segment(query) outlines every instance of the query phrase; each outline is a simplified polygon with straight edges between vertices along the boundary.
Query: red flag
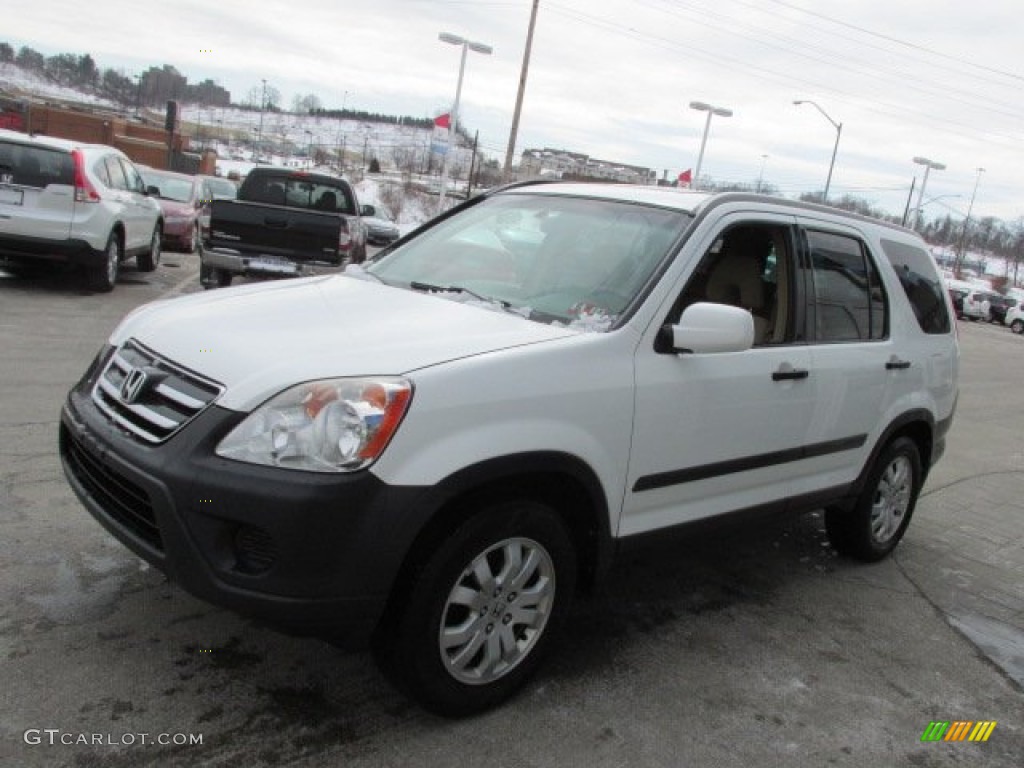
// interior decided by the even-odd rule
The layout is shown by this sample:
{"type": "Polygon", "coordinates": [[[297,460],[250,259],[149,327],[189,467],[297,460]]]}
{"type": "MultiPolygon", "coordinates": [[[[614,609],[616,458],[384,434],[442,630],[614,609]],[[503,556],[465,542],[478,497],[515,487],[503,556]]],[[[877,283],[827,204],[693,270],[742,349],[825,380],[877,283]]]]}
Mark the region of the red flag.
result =
{"type": "Polygon", "coordinates": [[[678,182],[682,185],[689,186],[692,182],[692,174],[691,169],[687,169],[679,174],[678,178],[678,182]]]}
{"type": "Polygon", "coordinates": [[[450,127],[450,113],[446,113],[439,116],[434,119],[434,123],[436,127],[447,129],[450,127]]]}

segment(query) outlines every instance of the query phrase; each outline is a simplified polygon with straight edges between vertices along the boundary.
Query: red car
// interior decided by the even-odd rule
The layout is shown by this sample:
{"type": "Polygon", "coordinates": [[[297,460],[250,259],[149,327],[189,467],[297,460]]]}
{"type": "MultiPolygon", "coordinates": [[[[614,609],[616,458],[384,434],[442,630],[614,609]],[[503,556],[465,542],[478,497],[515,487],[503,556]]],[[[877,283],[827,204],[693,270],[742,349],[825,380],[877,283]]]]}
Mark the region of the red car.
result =
{"type": "Polygon", "coordinates": [[[158,200],[164,215],[163,245],[166,249],[191,253],[201,247],[202,238],[208,234],[211,204],[213,193],[208,183],[202,177],[144,167],[140,167],[139,171],[150,194],[158,200]]]}

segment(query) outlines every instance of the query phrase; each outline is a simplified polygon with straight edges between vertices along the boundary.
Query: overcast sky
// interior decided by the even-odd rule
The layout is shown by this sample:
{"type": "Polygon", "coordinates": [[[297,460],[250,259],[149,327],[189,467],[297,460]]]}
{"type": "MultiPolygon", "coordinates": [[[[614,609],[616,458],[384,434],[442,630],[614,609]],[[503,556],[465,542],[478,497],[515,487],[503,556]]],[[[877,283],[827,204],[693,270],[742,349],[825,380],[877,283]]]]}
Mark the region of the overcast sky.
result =
{"type": "MultiPolygon", "coordinates": [[[[696,166],[706,114],[688,108],[696,100],[733,110],[732,118],[713,117],[702,171],[717,180],[755,183],[760,175],[787,195],[823,189],[837,131],[812,105],[794,106],[794,99],[814,100],[842,129],[830,195],[854,194],[890,212],[902,212],[915,175],[919,191],[924,168],[911,162],[915,156],[946,164],[946,170],[931,172],[925,192],[925,217],[964,216],[982,166],[972,217],[996,216],[1008,222],[1024,215],[1024,100],[1024,37],[1018,0],[541,0],[515,157],[525,148],[554,147],[676,174],[696,166]]],[[[469,52],[462,94],[462,119],[491,157],[504,161],[526,38],[532,0],[175,0],[158,3],[135,0],[44,0],[0,0],[1,39],[45,53],[91,53],[100,67],[113,66],[131,74],[152,65],[172,64],[193,83],[211,77],[241,101],[262,78],[280,90],[287,107],[295,94],[316,93],[325,106],[431,117],[451,107],[458,74],[460,49],[437,40],[442,30],[493,46],[493,56],[469,52]]]]}

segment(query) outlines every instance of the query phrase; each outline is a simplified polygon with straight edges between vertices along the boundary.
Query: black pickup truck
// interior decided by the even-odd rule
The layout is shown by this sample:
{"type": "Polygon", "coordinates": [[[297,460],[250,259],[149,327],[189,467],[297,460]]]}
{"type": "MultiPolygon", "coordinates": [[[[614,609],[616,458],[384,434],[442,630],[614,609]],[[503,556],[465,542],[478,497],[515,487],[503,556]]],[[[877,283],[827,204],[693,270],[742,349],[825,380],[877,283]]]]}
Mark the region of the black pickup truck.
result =
{"type": "Polygon", "coordinates": [[[321,269],[362,262],[366,255],[366,228],[361,219],[359,202],[351,185],[342,178],[281,168],[257,167],[250,172],[241,186],[236,200],[218,199],[213,202],[209,234],[201,255],[201,281],[205,287],[228,286],[236,275],[275,277],[311,274],[321,269]]]}

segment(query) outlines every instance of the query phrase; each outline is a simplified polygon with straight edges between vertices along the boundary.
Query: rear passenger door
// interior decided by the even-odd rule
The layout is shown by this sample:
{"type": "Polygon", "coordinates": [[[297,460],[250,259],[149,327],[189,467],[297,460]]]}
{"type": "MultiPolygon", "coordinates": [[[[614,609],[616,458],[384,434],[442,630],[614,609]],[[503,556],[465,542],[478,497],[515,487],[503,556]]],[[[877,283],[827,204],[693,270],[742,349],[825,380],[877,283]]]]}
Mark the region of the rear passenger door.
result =
{"type": "Polygon", "coordinates": [[[801,463],[794,490],[798,495],[839,487],[855,479],[878,437],[878,430],[895,401],[910,388],[904,355],[892,340],[890,302],[878,269],[880,255],[872,252],[862,234],[854,228],[822,220],[800,219],[801,262],[806,300],[806,336],[811,356],[811,381],[815,389],[810,443],[829,447],[801,463]]]}

